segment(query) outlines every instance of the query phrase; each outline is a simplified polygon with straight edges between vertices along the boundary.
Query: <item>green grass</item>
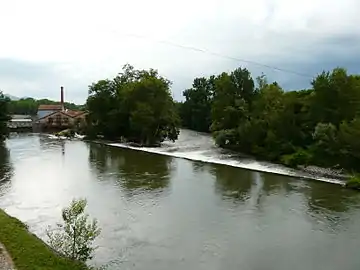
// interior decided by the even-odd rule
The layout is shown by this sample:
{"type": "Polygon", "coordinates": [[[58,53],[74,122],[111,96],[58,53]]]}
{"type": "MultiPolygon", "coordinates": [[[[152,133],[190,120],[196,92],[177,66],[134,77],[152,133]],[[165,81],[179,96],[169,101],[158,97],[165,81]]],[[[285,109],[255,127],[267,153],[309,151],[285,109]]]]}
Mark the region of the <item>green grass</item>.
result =
{"type": "Polygon", "coordinates": [[[12,258],[13,261],[17,270],[51,270],[81,270],[88,269],[84,264],[72,261],[57,254],[53,251],[41,240],[33,234],[28,231],[25,225],[17,219],[8,215],[2,210],[0,210],[0,241],[5,247],[12,258]]]}

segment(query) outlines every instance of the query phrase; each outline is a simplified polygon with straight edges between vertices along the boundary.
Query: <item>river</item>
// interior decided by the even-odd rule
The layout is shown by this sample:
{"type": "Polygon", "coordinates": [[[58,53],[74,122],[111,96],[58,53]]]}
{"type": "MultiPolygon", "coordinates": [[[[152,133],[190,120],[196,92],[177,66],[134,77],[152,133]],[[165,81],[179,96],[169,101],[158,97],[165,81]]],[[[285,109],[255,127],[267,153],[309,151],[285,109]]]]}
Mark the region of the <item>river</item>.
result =
{"type": "MultiPolygon", "coordinates": [[[[97,265],[108,265],[108,269],[178,270],[182,269],[231,270],[310,270],[314,269],[339,270],[360,270],[360,258],[358,249],[360,245],[360,193],[343,188],[339,185],[313,180],[307,180],[297,176],[286,176],[287,169],[278,166],[241,159],[234,154],[217,149],[207,135],[183,131],[178,142],[164,144],[162,149],[135,150],[80,141],[55,140],[39,134],[25,134],[13,135],[6,141],[6,148],[0,146],[0,207],[29,225],[30,230],[45,240],[45,231],[48,225],[53,225],[60,220],[62,208],[68,205],[72,198],[86,197],[88,201],[88,213],[97,218],[103,232],[96,243],[99,247],[91,263],[97,265]],[[254,170],[244,169],[245,165],[254,170]]],[[[288,172],[292,175],[297,175],[292,171],[288,172]]]]}

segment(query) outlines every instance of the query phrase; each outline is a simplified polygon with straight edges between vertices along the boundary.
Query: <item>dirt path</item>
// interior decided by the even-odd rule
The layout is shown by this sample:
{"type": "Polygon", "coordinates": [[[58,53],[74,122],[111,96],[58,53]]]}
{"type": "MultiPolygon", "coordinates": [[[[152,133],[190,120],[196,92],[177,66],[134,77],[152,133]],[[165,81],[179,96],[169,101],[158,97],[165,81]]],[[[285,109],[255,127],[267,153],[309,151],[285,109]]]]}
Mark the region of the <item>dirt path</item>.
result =
{"type": "Polygon", "coordinates": [[[15,270],[15,268],[11,259],[6,250],[2,244],[0,244],[0,270],[15,270]]]}

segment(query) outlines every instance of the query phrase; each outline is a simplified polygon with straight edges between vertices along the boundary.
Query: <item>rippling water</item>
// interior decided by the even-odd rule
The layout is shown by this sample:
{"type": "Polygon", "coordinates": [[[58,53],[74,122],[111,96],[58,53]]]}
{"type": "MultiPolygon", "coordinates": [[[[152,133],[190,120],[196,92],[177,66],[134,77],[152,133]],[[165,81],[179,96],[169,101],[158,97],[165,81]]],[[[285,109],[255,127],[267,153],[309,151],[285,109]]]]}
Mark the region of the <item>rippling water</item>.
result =
{"type": "MultiPolygon", "coordinates": [[[[232,269],[251,270],[274,269],[278,270],[299,269],[356,270],[360,269],[358,250],[360,243],[360,193],[344,189],[337,185],[262,172],[221,165],[188,160],[164,155],[169,152],[173,155],[202,160],[208,158],[241,163],[236,156],[209,146],[211,142],[207,136],[188,133],[175,144],[164,146],[162,155],[77,141],[59,141],[35,134],[25,134],[11,137],[6,144],[7,148],[0,148],[0,207],[28,224],[31,230],[44,239],[46,227],[59,221],[61,208],[67,205],[73,197],[87,197],[89,205],[88,212],[98,218],[103,231],[97,243],[99,247],[92,263],[99,265],[108,265],[110,269],[147,269],[151,270],[172,269],[232,269]]],[[[252,163],[265,168],[275,168],[265,163],[252,163]]]]}

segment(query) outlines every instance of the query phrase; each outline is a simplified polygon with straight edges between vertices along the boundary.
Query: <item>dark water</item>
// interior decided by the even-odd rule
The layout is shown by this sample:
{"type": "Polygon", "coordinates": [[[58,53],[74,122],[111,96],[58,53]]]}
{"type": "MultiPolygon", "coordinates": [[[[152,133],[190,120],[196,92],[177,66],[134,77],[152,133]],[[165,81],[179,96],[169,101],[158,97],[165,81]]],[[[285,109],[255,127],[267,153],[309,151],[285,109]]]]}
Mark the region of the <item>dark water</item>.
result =
{"type": "Polygon", "coordinates": [[[45,239],[44,232],[47,226],[59,221],[61,208],[65,206],[75,197],[87,197],[89,205],[88,212],[98,219],[103,231],[97,243],[99,247],[92,263],[99,265],[108,264],[110,269],[131,269],[166,270],[170,269],[243,270],[308,270],[315,269],[338,270],[360,270],[360,193],[346,190],[337,185],[253,171],[221,165],[203,163],[161,155],[76,141],[62,141],[52,140],[44,136],[30,135],[13,136],[6,144],[8,148],[0,147],[0,207],[28,224],[33,232],[45,239]]]}

